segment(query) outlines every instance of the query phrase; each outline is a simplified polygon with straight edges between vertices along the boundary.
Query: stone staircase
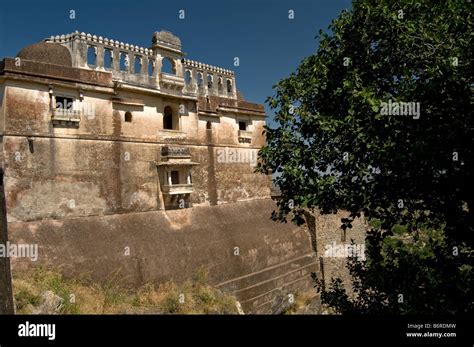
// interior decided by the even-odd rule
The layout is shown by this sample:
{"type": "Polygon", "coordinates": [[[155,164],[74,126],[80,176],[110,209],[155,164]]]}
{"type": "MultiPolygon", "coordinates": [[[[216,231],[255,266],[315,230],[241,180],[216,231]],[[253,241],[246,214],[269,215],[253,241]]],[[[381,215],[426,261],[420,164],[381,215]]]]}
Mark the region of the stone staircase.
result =
{"type": "Polygon", "coordinates": [[[306,290],[310,290],[314,285],[311,277],[311,272],[318,272],[318,262],[312,253],[301,256],[228,281],[218,284],[217,287],[222,290],[235,296],[240,303],[245,314],[276,314],[281,313],[282,308],[289,306],[290,294],[294,296],[298,293],[306,290]]]}

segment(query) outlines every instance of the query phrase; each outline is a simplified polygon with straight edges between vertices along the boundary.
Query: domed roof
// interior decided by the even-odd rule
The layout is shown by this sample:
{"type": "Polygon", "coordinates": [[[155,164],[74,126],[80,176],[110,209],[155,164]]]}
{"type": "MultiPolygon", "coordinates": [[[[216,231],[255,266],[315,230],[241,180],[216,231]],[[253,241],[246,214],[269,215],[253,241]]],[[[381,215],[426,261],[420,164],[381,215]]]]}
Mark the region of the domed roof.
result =
{"type": "Polygon", "coordinates": [[[21,59],[29,60],[39,62],[72,67],[72,60],[71,55],[68,48],[57,43],[45,42],[42,42],[34,44],[25,47],[16,55],[21,59]]]}

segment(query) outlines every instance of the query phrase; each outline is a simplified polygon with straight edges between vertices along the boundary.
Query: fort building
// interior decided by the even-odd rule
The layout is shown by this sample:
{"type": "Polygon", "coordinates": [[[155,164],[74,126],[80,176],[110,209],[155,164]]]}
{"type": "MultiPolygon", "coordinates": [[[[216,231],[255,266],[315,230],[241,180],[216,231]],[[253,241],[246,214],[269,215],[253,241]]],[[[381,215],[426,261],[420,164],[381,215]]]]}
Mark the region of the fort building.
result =
{"type": "MultiPolygon", "coordinates": [[[[271,199],[271,178],[254,172],[256,153],[265,143],[263,132],[266,118],[263,105],[244,101],[238,90],[235,73],[230,70],[188,59],[183,51],[180,39],[168,31],[154,32],[150,48],[146,48],[100,36],[77,32],[54,36],[24,48],[14,57],[0,61],[0,163],[3,173],[9,241],[39,244],[39,263],[61,268],[67,274],[89,273],[95,279],[106,279],[119,268],[124,281],[133,285],[171,280],[186,280],[200,267],[208,269],[212,283],[235,294],[247,312],[271,312],[275,293],[311,288],[310,272],[318,270],[315,250],[306,231],[290,224],[277,224],[269,219],[275,206],[271,199]]],[[[33,266],[29,260],[12,259],[13,270],[33,266]]]]}
{"type": "Polygon", "coordinates": [[[235,76],[233,71],[186,59],[182,51],[180,39],[167,31],[154,33],[150,49],[94,35],[77,32],[50,38],[22,49],[15,58],[6,58],[1,65],[3,110],[0,122],[4,146],[14,146],[17,153],[12,169],[22,176],[20,181],[10,182],[6,189],[21,195],[23,204],[14,206],[10,205],[9,217],[20,220],[28,220],[58,215],[73,216],[178,208],[180,200],[188,207],[192,204],[214,204],[268,196],[269,188],[265,178],[255,174],[249,165],[227,165],[215,166],[213,159],[218,148],[233,147],[258,150],[264,143],[262,133],[265,117],[263,106],[242,100],[238,95],[235,76]],[[25,162],[35,149],[43,164],[57,162],[56,170],[38,170],[23,172],[25,162]],[[61,177],[61,181],[47,188],[52,202],[38,205],[36,200],[40,194],[46,202],[44,183],[61,177]],[[74,200],[75,209],[59,204],[63,191],[71,191],[68,201],[74,200]],[[29,190],[22,189],[27,181],[29,190]]]}

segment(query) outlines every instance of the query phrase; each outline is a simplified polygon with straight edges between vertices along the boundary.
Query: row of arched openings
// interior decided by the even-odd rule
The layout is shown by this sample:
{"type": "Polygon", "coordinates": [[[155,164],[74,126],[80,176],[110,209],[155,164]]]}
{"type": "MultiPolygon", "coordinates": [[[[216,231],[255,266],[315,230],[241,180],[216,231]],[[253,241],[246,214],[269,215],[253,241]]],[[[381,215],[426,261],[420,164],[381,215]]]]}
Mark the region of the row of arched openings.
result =
{"type": "MultiPolygon", "coordinates": [[[[198,87],[204,86],[204,82],[206,82],[208,88],[211,89],[214,87],[214,76],[211,74],[207,74],[206,81],[204,81],[204,73],[199,71],[198,71],[196,75],[196,83],[198,87]]],[[[191,84],[193,79],[192,76],[192,72],[189,70],[185,70],[185,84],[191,84]]],[[[217,90],[222,91],[224,87],[224,80],[222,76],[218,76],[217,81],[217,90]]],[[[226,89],[227,93],[232,93],[232,79],[226,79],[226,89]]]]}
{"type": "MultiPolygon", "coordinates": [[[[172,74],[176,74],[176,69],[174,63],[171,58],[165,57],[162,60],[162,65],[161,72],[172,74]]],[[[87,54],[87,64],[92,67],[97,66],[97,46],[89,46],[87,54]]],[[[108,49],[104,49],[103,66],[105,69],[112,70],[113,68],[113,55],[112,50],[108,49]]],[[[128,67],[130,63],[130,59],[128,53],[120,52],[119,55],[119,70],[125,72],[129,70],[128,67]]],[[[131,71],[136,74],[144,73],[143,68],[143,61],[142,57],[138,55],[133,55],[133,68],[131,71]]],[[[155,68],[155,62],[152,58],[148,61],[147,72],[148,76],[152,76],[155,68]]]]}

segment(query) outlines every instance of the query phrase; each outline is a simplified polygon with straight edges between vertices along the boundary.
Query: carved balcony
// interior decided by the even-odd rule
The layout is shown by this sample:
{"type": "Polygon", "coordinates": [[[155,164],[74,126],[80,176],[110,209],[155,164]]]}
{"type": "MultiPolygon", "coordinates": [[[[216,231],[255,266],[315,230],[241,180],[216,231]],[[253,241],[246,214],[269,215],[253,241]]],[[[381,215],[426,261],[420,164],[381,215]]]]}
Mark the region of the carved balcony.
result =
{"type": "Polygon", "coordinates": [[[78,110],[66,109],[54,109],[52,112],[52,118],[53,125],[79,126],[82,111],[78,110]]]}
{"type": "Polygon", "coordinates": [[[165,89],[180,91],[182,90],[185,84],[184,79],[185,78],[174,75],[166,73],[161,73],[160,76],[160,86],[165,89]]]}
{"type": "Polygon", "coordinates": [[[238,136],[241,138],[247,138],[251,139],[252,137],[252,133],[251,131],[243,130],[239,130],[239,132],[238,136]]]}
{"type": "Polygon", "coordinates": [[[173,195],[186,194],[190,194],[194,192],[193,184],[174,184],[172,185],[162,185],[162,191],[164,194],[173,195]]]}

